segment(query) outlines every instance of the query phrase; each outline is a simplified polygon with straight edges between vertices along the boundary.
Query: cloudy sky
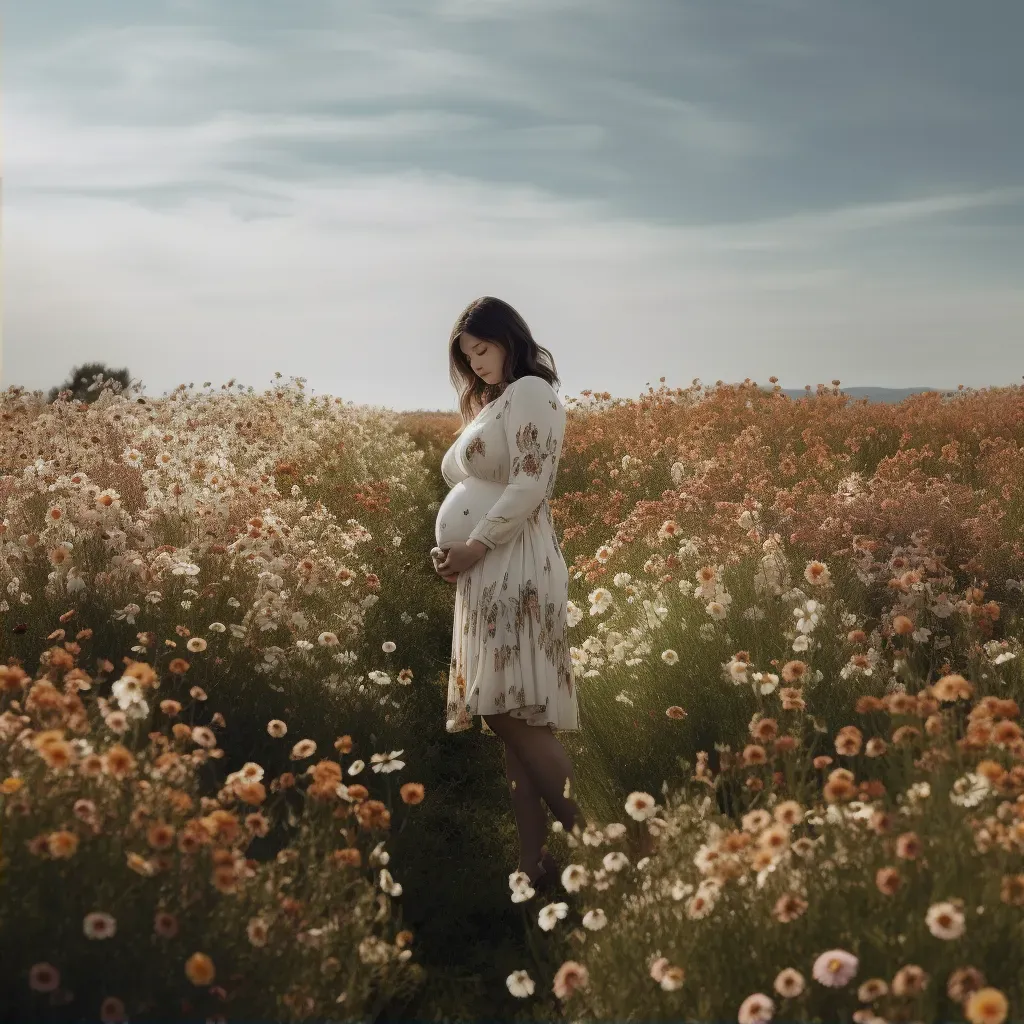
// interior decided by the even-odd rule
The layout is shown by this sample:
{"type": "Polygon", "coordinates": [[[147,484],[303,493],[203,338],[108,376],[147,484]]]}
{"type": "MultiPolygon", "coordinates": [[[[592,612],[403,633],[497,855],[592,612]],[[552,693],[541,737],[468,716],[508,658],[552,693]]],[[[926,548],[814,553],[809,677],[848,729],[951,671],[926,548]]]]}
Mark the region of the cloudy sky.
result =
{"type": "Polygon", "coordinates": [[[3,28],[3,382],[47,389],[87,359],[127,367],[156,396],[180,383],[237,380],[263,388],[276,372],[307,378],[311,389],[393,408],[454,408],[446,345],[455,316],[473,297],[493,293],[513,303],[557,360],[563,399],[588,387],[633,396],[664,374],[670,386],[778,375],[786,388],[840,379],[847,385],[956,387],[1019,382],[1024,371],[1024,133],[1022,125],[1024,6],[1015,0],[611,0],[89,0],[35,0],[7,8],[3,28]]]}

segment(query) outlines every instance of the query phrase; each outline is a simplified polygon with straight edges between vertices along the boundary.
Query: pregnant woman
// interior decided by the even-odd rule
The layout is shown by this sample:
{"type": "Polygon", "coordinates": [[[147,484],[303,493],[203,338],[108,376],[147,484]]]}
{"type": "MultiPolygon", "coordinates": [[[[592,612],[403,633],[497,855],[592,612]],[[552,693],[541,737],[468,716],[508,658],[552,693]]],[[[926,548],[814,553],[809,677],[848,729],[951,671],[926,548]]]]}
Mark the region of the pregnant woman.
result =
{"type": "Polygon", "coordinates": [[[543,844],[548,826],[544,802],[567,831],[584,821],[572,795],[575,784],[571,760],[553,730],[579,730],[577,694],[567,636],[568,571],[555,534],[548,500],[553,492],[567,413],[552,386],[559,381],[549,351],[538,346],[522,317],[509,304],[488,295],[471,303],[457,319],[450,338],[451,377],[459,389],[464,430],[442,459],[442,473],[451,490],[438,512],[434,553],[436,572],[457,584],[445,729],[452,733],[472,728],[472,715],[481,714],[485,729],[501,737],[520,845],[520,868],[540,890],[552,887],[560,867],[543,844]],[[537,358],[542,351],[551,366],[537,358]]]}

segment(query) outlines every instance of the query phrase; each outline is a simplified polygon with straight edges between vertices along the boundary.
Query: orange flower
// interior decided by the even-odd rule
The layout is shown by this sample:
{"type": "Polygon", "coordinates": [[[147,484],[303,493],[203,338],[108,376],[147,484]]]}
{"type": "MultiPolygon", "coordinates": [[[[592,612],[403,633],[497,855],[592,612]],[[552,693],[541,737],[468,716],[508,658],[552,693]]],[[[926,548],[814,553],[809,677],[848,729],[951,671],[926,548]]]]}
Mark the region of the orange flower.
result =
{"type": "Polygon", "coordinates": [[[136,764],[134,756],[128,749],[119,744],[113,744],[102,756],[103,770],[114,779],[124,779],[134,772],[136,764]]]}
{"type": "Polygon", "coordinates": [[[855,756],[860,752],[862,744],[862,733],[855,726],[849,725],[841,728],[838,733],[835,740],[835,748],[838,754],[846,756],[855,756]]]}
{"type": "Polygon", "coordinates": [[[263,803],[266,798],[266,790],[263,784],[258,781],[248,781],[250,782],[240,783],[235,787],[235,791],[238,797],[244,802],[253,806],[257,806],[263,803]]]}
{"type": "Polygon", "coordinates": [[[856,701],[855,710],[857,714],[865,714],[883,710],[885,706],[884,702],[879,698],[871,695],[863,695],[856,701]]]}
{"type": "Polygon", "coordinates": [[[905,725],[898,728],[893,732],[892,739],[893,744],[898,745],[905,742],[908,743],[921,736],[921,731],[915,727],[909,725],[905,725]]]}
{"type": "Polygon", "coordinates": [[[792,660],[783,665],[780,673],[783,680],[787,683],[798,683],[802,682],[807,672],[807,666],[805,662],[798,660],[792,660]]]}
{"type": "Polygon", "coordinates": [[[774,918],[782,923],[788,923],[800,917],[807,910],[807,902],[795,894],[789,893],[779,897],[774,906],[772,912],[774,918]]]}
{"type": "Polygon", "coordinates": [[[147,840],[150,846],[154,849],[167,849],[172,845],[175,833],[174,827],[164,822],[158,822],[149,826],[147,830],[147,840]]]}
{"type": "Polygon", "coordinates": [[[400,792],[401,798],[403,802],[409,805],[416,805],[421,803],[424,798],[424,787],[422,783],[414,782],[407,782],[401,787],[400,792]]]}
{"type": "Polygon", "coordinates": [[[196,952],[185,963],[185,973],[189,981],[196,986],[209,986],[215,978],[215,969],[212,959],[204,953],[196,952]]]}
{"type": "Polygon", "coordinates": [[[936,699],[944,703],[953,702],[960,699],[969,699],[973,694],[973,685],[960,674],[950,674],[944,676],[934,683],[932,687],[932,692],[936,699]]]}
{"type": "Polygon", "coordinates": [[[749,744],[744,748],[742,757],[744,762],[747,766],[755,765],[760,765],[766,763],[767,759],[767,755],[764,747],[757,744],[749,744]]]}
{"type": "Polygon", "coordinates": [[[1016,722],[1010,721],[1001,721],[994,725],[992,732],[992,741],[999,746],[1007,746],[1012,744],[1022,738],[1022,732],[1020,727],[1016,722]]]}
{"type": "Polygon", "coordinates": [[[845,778],[830,778],[823,787],[823,798],[829,803],[845,802],[852,799],[856,794],[856,786],[845,778]]]}
{"type": "Polygon", "coordinates": [[[967,1000],[964,1007],[964,1012],[970,1024],[1003,1024],[1007,1017],[1009,1009],[1009,1004],[1004,994],[998,989],[987,987],[974,992],[967,1000]]]}
{"type": "Polygon", "coordinates": [[[1001,883],[1000,901],[1013,906],[1024,906],[1024,874],[1017,874],[1004,876],[1001,883]]]}
{"type": "Polygon", "coordinates": [[[360,849],[349,847],[334,850],[331,856],[335,864],[351,867],[357,867],[361,866],[362,860],[360,849]]]}
{"type": "Polygon", "coordinates": [[[79,844],[79,838],[76,833],[66,830],[59,830],[49,834],[47,843],[50,856],[56,858],[70,858],[77,851],[79,844]]]}

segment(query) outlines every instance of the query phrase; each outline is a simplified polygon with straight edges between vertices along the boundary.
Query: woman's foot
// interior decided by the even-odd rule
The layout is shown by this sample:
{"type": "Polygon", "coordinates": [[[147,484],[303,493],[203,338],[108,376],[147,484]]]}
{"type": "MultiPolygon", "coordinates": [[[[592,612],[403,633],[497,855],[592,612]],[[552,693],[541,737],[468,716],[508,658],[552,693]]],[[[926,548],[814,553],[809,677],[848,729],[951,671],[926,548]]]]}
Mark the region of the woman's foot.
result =
{"type": "Polygon", "coordinates": [[[540,873],[536,882],[530,883],[539,891],[550,891],[555,889],[561,875],[561,866],[549,851],[543,846],[541,860],[537,863],[540,873]]]}

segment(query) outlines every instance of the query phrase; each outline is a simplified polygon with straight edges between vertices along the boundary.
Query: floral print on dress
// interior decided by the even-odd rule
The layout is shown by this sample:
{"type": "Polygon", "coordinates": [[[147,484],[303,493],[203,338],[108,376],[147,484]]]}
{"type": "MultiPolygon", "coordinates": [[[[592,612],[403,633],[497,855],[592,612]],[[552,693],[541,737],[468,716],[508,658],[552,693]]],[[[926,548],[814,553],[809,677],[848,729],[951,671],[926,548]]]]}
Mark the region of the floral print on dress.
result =
{"type": "Polygon", "coordinates": [[[484,557],[459,577],[456,590],[446,716],[446,731],[457,732],[472,728],[474,715],[509,713],[534,725],[576,731],[579,727],[577,690],[567,633],[568,571],[557,540],[548,502],[554,491],[566,413],[554,390],[542,377],[526,376],[510,384],[502,396],[486,406],[444,456],[441,473],[452,488],[471,477],[504,484],[504,490],[468,536],[489,548],[484,557]]]}

